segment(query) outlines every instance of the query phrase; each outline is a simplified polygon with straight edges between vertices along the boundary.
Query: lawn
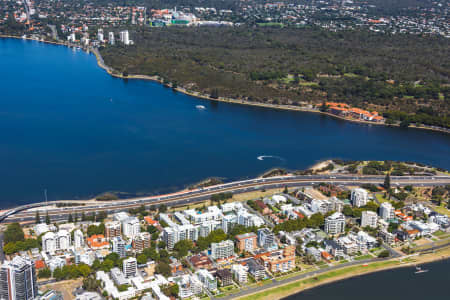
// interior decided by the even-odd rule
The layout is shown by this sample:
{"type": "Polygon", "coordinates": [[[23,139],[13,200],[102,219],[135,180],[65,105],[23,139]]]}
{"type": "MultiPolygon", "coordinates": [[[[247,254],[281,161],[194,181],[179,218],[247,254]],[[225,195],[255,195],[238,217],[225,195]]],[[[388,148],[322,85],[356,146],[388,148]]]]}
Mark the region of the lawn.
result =
{"type": "Polygon", "coordinates": [[[373,258],[373,256],[369,254],[367,254],[365,255],[359,256],[354,258],[354,260],[362,260],[369,259],[373,258]]]}
{"type": "Polygon", "coordinates": [[[441,205],[442,206],[437,206],[433,207],[435,211],[441,214],[446,215],[450,217],[450,210],[448,210],[445,206],[441,205]]]}
{"type": "Polygon", "coordinates": [[[377,193],[378,194],[374,194],[376,195],[376,199],[381,203],[389,201],[389,200],[385,198],[383,194],[377,193]]]}
{"type": "Polygon", "coordinates": [[[319,86],[318,83],[315,82],[301,81],[300,80],[299,85],[303,86],[307,86],[312,87],[312,86],[317,87],[319,86]]]}

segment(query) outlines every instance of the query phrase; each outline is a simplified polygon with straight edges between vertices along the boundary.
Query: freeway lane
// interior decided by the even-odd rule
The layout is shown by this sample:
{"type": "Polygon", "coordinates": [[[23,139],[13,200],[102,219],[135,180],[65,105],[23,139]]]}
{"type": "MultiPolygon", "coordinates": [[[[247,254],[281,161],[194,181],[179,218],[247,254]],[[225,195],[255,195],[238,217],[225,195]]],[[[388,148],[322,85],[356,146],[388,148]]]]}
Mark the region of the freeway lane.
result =
{"type": "MultiPolygon", "coordinates": [[[[190,191],[184,191],[169,195],[146,197],[98,203],[91,201],[72,200],[71,202],[77,202],[84,203],[86,206],[58,208],[48,210],[49,215],[55,220],[65,219],[69,214],[78,213],[100,211],[116,212],[143,205],[167,204],[172,206],[177,205],[190,204],[206,200],[213,194],[224,192],[230,192],[234,194],[243,193],[256,190],[263,188],[267,189],[278,188],[286,186],[291,187],[296,187],[309,186],[315,183],[324,182],[347,186],[358,185],[365,183],[381,184],[384,180],[384,176],[344,176],[340,175],[334,176],[288,176],[267,178],[265,179],[260,178],[223,184],[206,188],[190,191]]],[[[397,177],[391,176],[391,185],[409,185],[430,186],[450,184],[450,176],[409,176],[397,177]]],[[[45,202],[27,205],[12,209],[0,217],[0,221],[11,222],[18,222],[33,221],[35,212],[25,211],[31,208],[45,206],[45,202]]],[[[63,203],[68,201],[52,201],[47,204],[63,203]]]]}

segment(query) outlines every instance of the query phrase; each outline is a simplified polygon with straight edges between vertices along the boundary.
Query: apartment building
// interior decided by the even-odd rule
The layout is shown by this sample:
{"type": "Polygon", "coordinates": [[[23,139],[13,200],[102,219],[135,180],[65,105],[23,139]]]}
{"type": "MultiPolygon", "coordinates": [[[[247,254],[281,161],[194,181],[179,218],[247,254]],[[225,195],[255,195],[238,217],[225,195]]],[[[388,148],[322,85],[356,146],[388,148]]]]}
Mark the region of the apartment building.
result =
{"type": "Polygon", "coordinates": [[[380,217],[384,220],[390,220],[394,218],[395,216],[395,209],[390,202],[383,202],[380,207],[379,211],[380,213],[380,217]]]}
{"type": "Polygon", "coordinates": [[[134,237],[132,244],[134,250],[138,253],[142,253],[145,248],[150,248],[151,244],[151,235],[147,232],[141,232],[141,233],[134,237]]]}
{"type": "Polygon", "coordinates": [[[368,226],[372,228],[376,228],[377,226],[378,215],[375,212],[371,211],[364,211],[362,212],[361,221],[361,227],[363,227],[363,228],[368,226]]]}
{"type": "Polygon", "coordinates": [[[255,233],[251,232],[249,233],[242,234],[236,236],[237,246],[238,250],[240,251],[244,251],[251,252],[257,249],[257,236],[255,233]]]}
{"type": "Polygon", "coordinates": [[[199,280],[203,285],[206,288],[211,291],[217,290],[217,281],[215,277],[207,270],[203,269],[201,269],[197,271],[196,274],[199,280]]]}
{"type": "Polygon", "coordinates": [[[342,213],[336,212],[335,213],[325,219],[325,232],[332,235],[343,233],[345,229],[345,217],[342,213]]]}
{"type": "Polygon", "coordinates": [[[138,218],[134,217],[130,217],[122,221],[122,228],[124,236],[128,238],[133,238],[139,234],[140,232],[140,223],[138,218]]]}
{"type": "Polygon", "coordinates": [[[105,236],[107,240],[110,240],[114,238],[114,237],[121,236],[121,223],[118,221],[113,221],[105,223],[105,236]]]}
{"type": "Polygon", "coordinates": [[[129,258],[124,260],[123,263],[123,272],[126,278],[135,277],[137,273],[137,262],[136,258],[132,257],[129,258]]]}
{"type": "Polygon", "coordinates": [[[17,300],[29,300],[38,298],[38,289],[36,277],[36,272],[34,262],[29,259],[20,256],[16,256],[10,261],[6,261],[0,268],[0,299],[17,300]]]}
{"type": "Polygon", "coordinates": [[[368,201],[368,192],[364,189],[360,188],[356,188],[351,190],[351,201],[354,207],[361,207],[366,205],[368,201]]]}
{"type": "Polygon", "coordinates": [[[221,259],[228,258],[234,256],[234,243],[230,240],[226,240],[219,243],[211,243],[211,257],[214,259],[221,259]]]}
{"type": "Polygon", "coordinates": [[[277,246],[274,233],[270,230],[267,228],[263,228],[258,230],[258,245],[263,248],[267,250],[272,250],[277,249],[277,246]]]}

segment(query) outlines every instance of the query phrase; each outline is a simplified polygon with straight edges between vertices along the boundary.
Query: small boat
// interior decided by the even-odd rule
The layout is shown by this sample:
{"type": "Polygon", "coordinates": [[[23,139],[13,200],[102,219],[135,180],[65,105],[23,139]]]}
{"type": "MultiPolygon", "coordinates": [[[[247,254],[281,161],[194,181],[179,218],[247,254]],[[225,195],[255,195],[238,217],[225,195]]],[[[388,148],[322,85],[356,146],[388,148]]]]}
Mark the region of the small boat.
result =
{"type": "Polygon", "coordinates": [[[202,105],[196,105],[196,108],[200,110],[206,109],[206,107],[202,105]]]}
{"type": "Polygon", "coordinates": [[[429,271],[429,270],[424,269],[420,268],[422,267],[416,266],[416,271],[413,273],[416,274],[425,273],[429,271]]]}

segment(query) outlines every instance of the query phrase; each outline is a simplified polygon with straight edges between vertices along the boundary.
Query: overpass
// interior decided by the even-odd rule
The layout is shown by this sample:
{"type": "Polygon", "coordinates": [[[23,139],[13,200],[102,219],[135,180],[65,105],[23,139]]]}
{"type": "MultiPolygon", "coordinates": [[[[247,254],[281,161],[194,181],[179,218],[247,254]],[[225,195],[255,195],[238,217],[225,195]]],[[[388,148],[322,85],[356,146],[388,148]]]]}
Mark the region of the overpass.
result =
{"type": "MultiPolygon", "coordinates": [[[[384,183],[384,176],[373,176],[337,175],[300,175],[284,176],[265,178],[258,178],[221,184],[204,188],[192,190],[185,190],[172,194],[152,196],[109,201],[81,200],[62,200],[34,203],[16,207],[9,210],[0,215],[0,222],[17,222],[32,221],[34,218],[34,212],[28,211],[29,209],[48,206],[70,202],[73,203],[80,203],[81,206],[52,208],[47,211],[54,221],[55,220],[62,219],[70,214],[86,212],[84,213],[103,211],[114,212],[126,210],[144,205],[160,205],[158,204],[174,205],[191,204],[207,200],[214,194],[219,193],[230,192],[234,194],[249,192],[263,188],[268,189],[284,187],[301,187],[323,182],[339,185],[349,186],[360,185],[365,183],[380,184],[384,183]]],[[[428,186],[445,185],[450,184],[450,176],[391,176],[391,185],[396,186],[412,185],[419,186],[428,186]]]]}

